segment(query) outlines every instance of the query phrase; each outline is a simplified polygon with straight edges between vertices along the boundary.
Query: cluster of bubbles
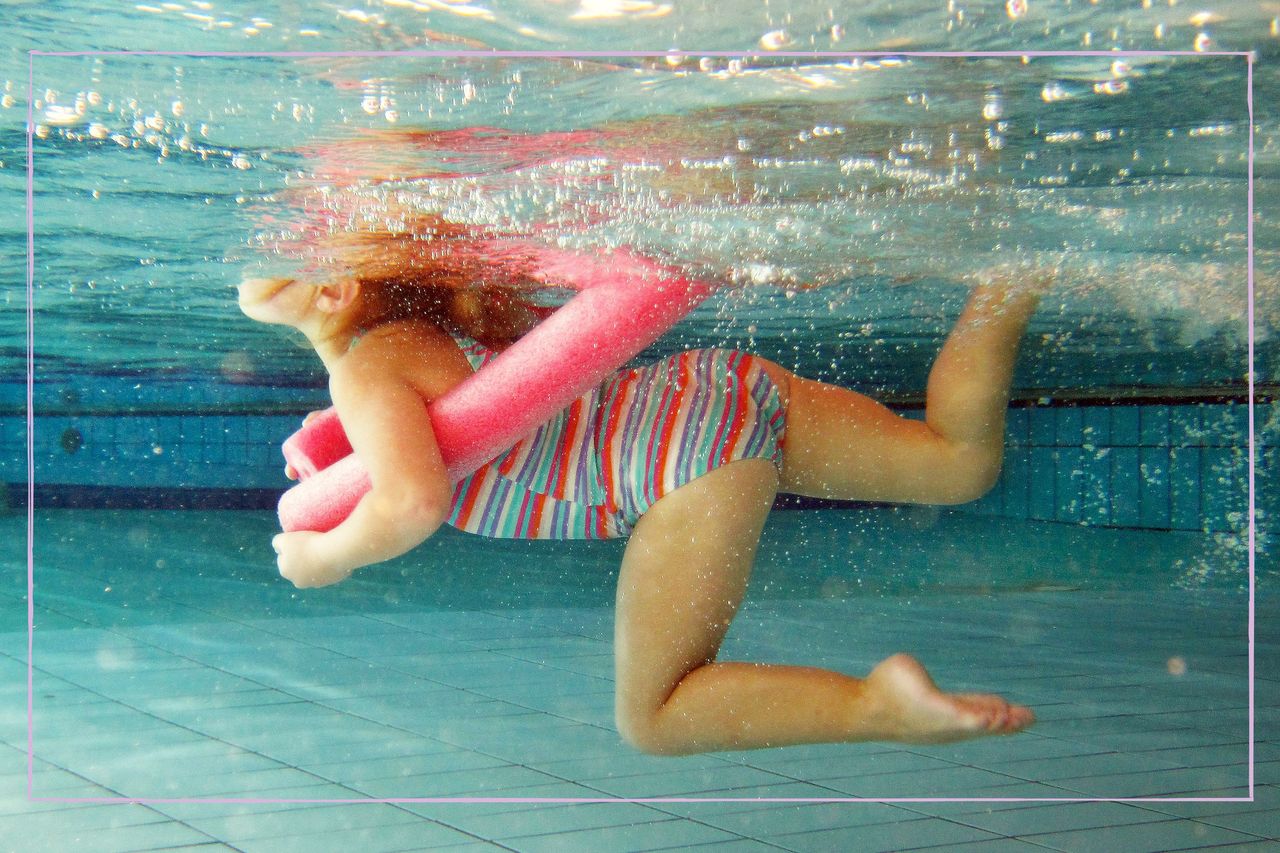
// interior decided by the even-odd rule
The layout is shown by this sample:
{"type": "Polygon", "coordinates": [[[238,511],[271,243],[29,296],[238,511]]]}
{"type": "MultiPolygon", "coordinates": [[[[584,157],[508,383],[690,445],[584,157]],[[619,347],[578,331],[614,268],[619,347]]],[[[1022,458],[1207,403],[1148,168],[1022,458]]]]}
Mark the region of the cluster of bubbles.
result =
{"type": "MultiPolygon", "coordinates": [[[[216,4],[207,0],[187,0],[187,3],[164,2],[159,4],[136,4],[133,9],[145,14],[181,18],[204,30],[219,31],[238,31],[245,36],[254,37],[271,31],[277,25],[266,17],[251,15],[247,18],[228,11],[225,15],[213,14],[217,9],[216,4]]],[[[297,29],[296,33],[301,36],[320,36],[320,30],[304,26],[297,29]]]]}
{"type": "Polygon", "coordinates": [[[113,143],[122,148],[152,151],[159,162],[178,153],[193,155],[204,161],[215,161],[243,171],[252,168],[255,160],[269,155],[250,155],[241,150],[215,144],[210,141],[211,125],[210,121],[194,120],[187,116],[187,105],[181,97],[172,99],[165,106],[145,105],[139,98],[128,96],[117,99],[104,96],[98,89],[86,88],[67,95],[53,89],[46,89],[34,99],[32,106],[38,117],[31,131],[38,140],[54,136],[70,142],[113,143]]]}
{"type": "MultiPolygon", "coordinates": [[[[1001,159],[1025,158],[1021,166],[1063,159],[1060,169],[1033,175],[1037,184],[1050,189],[1070,184],[1095,152],[1077,147],[1110,142],[1121,155],[1128,142],[1124,126],[1086,126],[1078,109],[1065,127],[1044,124],[1029,151],[1025,139],[1028,106],[1008,84],[975,83],[963,104],[980,138],[955,130],[967,121],[936,122],[908,110],[878,149],[855,137],[865,128],[861,91],[902,91],[895,81],[918,72],[924,63],[896,56],[788,64],[767,56],[699,56],[673,51],[633,70],[663,84],[680,77],[769,83],[760,92],[800,89],[833,99],[827,114],[817,108],[776,140],[750,131],[734,135],[726,152],[663,156],[666,139],[655,145],[656,157],[628,153],[523,164],[494,180],[462,176],[405,187],[446,214],[467,221],[546,225],[565,240],[643,243],[669,238],[652,230],[684,231],[662,248],[678,256],[707,255],[733,281],[787,286],[835,282],[852,270],[848,261],[811,260],[803,246],[848,237],[831,226],[836,219],[859,218],[858,244],[912,274],[952,271],[944,237],[917,250],[923,226],[904,225],[901,201],[970,204],[1009,237],[998,248],[1015,246],[1022,235],[1015,210],[1000,209],[1015,195],[1004,178],[983,185],[1001,159]],[[720,262],[739,251],[745,256],[727,266],[720,262]]],[[[268,155],[215,144],[217,117],[177,89],[158,101],[106,95],[102,86],[91,85],[64,92],[45,90],[35,102],[36,136],[149,150],[160,160],[182,153],[242,171],[258,167],[268,155]]],[[[336,86],[319,107],[369,124],[425,125],[445,111],[451,121],[465,120],[467,108],[482,111],[524,89],[519,70],[472,76],[450,73],[426,83],[359,73],[350,86],[336,86]]],[[[1154,315],[1166,309],[1186,318],[1185,333],[1193,344],[1231,322],[1238,300],[1213,298],[1228,286],[1231,272],[1218,266],[1178,263],[1150,271],[1167,284],[1155,299],[1133,299],[1133,311],[1154,315]]],[[[1041,104],[1132,96],[1141,91],[1144,69],[1120,58],[1100,61],[1104,70],[1039,83],[1041,104]]],[[[675,13],[665,3],[584,2],[579,17],[664,17],[675,13]]],[[[949,106],[946,82],[933,77],[900,97],[907,107],[925,112],[949,106]]],[[[1087,224],[1090,234],[1113,228],[1112,211],[1086,202],[1078,215],[1064,202],[1046,218],[1087,224]]],[[[812,45],[803,30],[773,26],[757,38],[765,55],[812,45]]],[[[272,116],[325,125],[314,98],[304,95],[271,104],[272,116]]],[[[1236,132],[1232,123],[1214,123],[1176,131],[1209,142],[1236,132]]],[[[339,17],[376,27],[388,24],[390,13],[348,8],[339,17]]],[[[1039,9],[1011,0],[1004,9],[1012,22],[1028,22],[1039,9]]],[[[190,21],[227,29],[209,4],[190,21]]],[[[142,10],[152,14],[185,15],[179,4],[159,4],[142,10]]],[[[846,35],[841,24],[831,21],[825,37],[834,45],[846,35]]],[[[0,103],[12,108],[18,95],[10,81],[0,103]]],[[[272,21],[250,21],[258,34],[273,29],[272,21]]],[[[981,235],[955,253],[969,259],[981,235]]],[[[1091,272],[1078,262],[1079,281],[1090,281],[1091,272]]],[[[950,3],[955,19],[963,20],[963,4],[950,3]]]]}

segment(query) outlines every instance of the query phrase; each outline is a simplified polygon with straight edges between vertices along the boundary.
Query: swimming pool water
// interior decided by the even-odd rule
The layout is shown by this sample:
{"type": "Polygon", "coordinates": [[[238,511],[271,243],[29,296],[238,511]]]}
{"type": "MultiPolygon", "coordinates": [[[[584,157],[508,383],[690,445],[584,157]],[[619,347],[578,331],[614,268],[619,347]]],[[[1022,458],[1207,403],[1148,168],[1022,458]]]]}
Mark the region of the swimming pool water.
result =
{"type": "MultiPolygon", "coordinates": [[[[611,600],[617,545],[480,542],[454,533],[382,570],[364,573],[334,593],[287,590],[263,574],[269,514],[63,511],[39,513],[41,566],[35,654],[36,790],[45,798],[148,798],[147,806],[73,809],[51,802],[26,815],[50,849],[137,849],[219,843],[239,850],[332,849],[351,842],[387,851],[470,844],[476,849],[635,850],[720,842],[761,850],[899,849],[980,842],[1029,849],[1095,849],[1099,839],[1150,850],[1258,842],[1274,835],[1274,745],[1257,745],[1257,802],[1187,804],[1160,798],[1248,796],[1247,596],[1236,590],[1181,590],[1138,573],[1103,584],[1087,569],[1063,567],[1062,556],[1168,566],[1182,554],[1172,538],[1099,528],[1065,539],[1063,525],[1025,524],[1015,545],[1008,524],[944,513],[923,537],[921,519],[906,513],[820,510],[775,514],[748,601],[726,644],[727,655],[863,670],[892,650],[912,649],[953,689],[1000,688],[1036,707],[1040,722],[1023,736],[942,747],[826,746],[669,759],[640,756],[623,745],[612,728],[611,600]],[[493,798],[496,802],[411,802],[367,807],[246,802],[256,800],[356,800],[367,798],[493,798]],[[917,798],[1157,798],[1139,803],[910,802],[917,798]],[[830,533],[855,530],[867,545],[851,560],[830,554],[830,533]],[[86,559],[106,528],[120,533],[110,560],[86,559]],[[657,799],[646,803],[526,803],[521,800],[657,799]],[[786,799],[893,802],[768,803],[786,799]],[[916,578],[913,561],[934,567],[916,578]]],[[[21,699],[25,631],[12,617],[2,646],[11,697],[21,699]]],[[[1258,680],[1259,720],[1273,719],[1277,698],[1272,680],[1258,680]]],[[[9,714],[5,740],[18,763],[24,720],[9,714]]],[[[1270,626],[1263,628],[1260,648],[1275,648],[1270,626]]],[[[24,777],[13,774],[7,797],[16,797],[24,777]]],[[[20,518],[5,524],[18,539],[20,518]]]]}
{"type": "Polygon", "coordinates": [[[10,578],[0,622],[3,705],[0,848],[19,850],[261,849],[762,850],[1075,850],[1268,849],[1280,833],[1274,609],[1276,294],[1276,10],[1235,0],[1196,10],[1181,4],[871,2],[847,11],[827,3],[529,3],[374,2],[351,8],[305,3],[9,4],[0,41],[0,254],[14,271],[0,318],[0,553],[10,578]],[[395,192],[460,220],[528,231],[581,250],[627,244],[726,283],[723,292],[647,355],[704,344],[748,347],[799,371],[875,394],[916,417],[929,364],[974,275],[993,268],[1057,268],[1061,281],[1031,326],[1017,374],[1005,474],[987,499],[957,510],[830,505],[776,511],[727,654],[861,671],[893,651],[913,650],[948,688],[1000,690],[1035,707],[1041,721],[1022,736],[942,747],[830,746],[661,760],[630,753],[612,730],[611,600],[620,544],[487,543],[449,532],[408,557],[329,591],[301,593],[274,579],[270,549],[280,439],[326,397],[317,363],[292,341],[241,320],[229,290],[245,265],[288,266],[298,198],[327,184],[325,169],[385,170],[388,135],[423,130],[409,178],[344,186],[345,202],[375,217],[395,192]],[[27,110],[31,113],[33,428],[28,425],[22,258],[27,251],[27,110]],[[592,48],[654,56],[429,56],[468,48],[560,52],[592,48]],[[497,801],[344,805],[250,801],[434,797],[497,801]],[[1256,559],[1256,670],[1250,671],[1250,558],[1256,559]],[[1185,51],[1184,55],[1037,56],[1036,51],[1185,51]],[[27,743],[27,604],[32,605],[31,742],[27,743]],[[929,50],[1029,52],[975,59],[916,56],[929,50]],[[875,50],[879,56],[787,55],[786,51],[875,50]],[[1252,463],[1258,515],[1251,543],[1247,501],[1252,463]],[[22,582],[29,531],[34,583],[29,603],[22,582]],[[530,798],[608,800],[591,804],[517,802],[530,798]],[[1254,253],[1248,253],[1251,156],[1254,253]]]}

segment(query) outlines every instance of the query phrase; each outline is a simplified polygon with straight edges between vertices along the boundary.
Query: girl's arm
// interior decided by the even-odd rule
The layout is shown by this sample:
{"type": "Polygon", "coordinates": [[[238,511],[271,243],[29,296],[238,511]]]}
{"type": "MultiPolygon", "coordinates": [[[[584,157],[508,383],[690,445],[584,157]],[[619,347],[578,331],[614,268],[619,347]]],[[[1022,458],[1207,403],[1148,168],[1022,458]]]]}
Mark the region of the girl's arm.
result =
{"type": "Polygon", "coordinates": [[[370,472],[371,488],[345,521],[327,533],[296,532],[280,534],[273,539],[281,574],[299,587],[323,586],[344,580],[357,568],[404,554],[430,537],[447,518],[453,490],[433,434],[424,398],[397,367],[399,354],[385,351],[390,348],[372,346],[358,358],[346,357],[331,378],[331,393],[351,445],[370,472]]]}

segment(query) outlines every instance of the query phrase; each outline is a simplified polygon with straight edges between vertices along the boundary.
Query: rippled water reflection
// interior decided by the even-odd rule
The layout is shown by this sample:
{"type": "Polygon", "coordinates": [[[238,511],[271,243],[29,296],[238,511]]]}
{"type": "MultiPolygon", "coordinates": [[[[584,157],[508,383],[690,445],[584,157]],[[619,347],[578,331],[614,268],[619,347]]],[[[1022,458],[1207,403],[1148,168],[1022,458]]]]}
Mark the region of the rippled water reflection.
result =
{"type": "MultiPolygon", "coordinates": [[[[217,375],[229,353],[252,353],[256,370],[282,376],[313,375],[306,353],[237,319],[227,287],[280,227],[297,195],[333,185],[374,217],[393,198],[463,221],[503,227],[580,248],[628,244],[726,282],[726,295],[690,320],[679,343],[744,342],[810,373],[848,377],[889,391],[917,388],[938,339],[971,278],[996,268],[1061,270],[1063,284],[1038,323],[1020,384],[1040,388],[1237,385],[1244,380],[1248,121],[1246,58],[1212,51],[1256,50],[1255,105],[1275,94],[1276,23],[1255,3],[1221,3],[1208,12],[1152,2],[1126,9],[1068,3],[874,4],[853,16],[820,4],[675,5],[637,2],[528,3],[505,13],[478,4],[400,0],[352,9],[261,3],[254,14],[233,13],[213,3],[140,4],[106,10],[88,27],[70,3],[17,5],[18,29],[46,50],[153,48],[181,51],[656,50],[660,55],[607,57],[267,56],[36,56],[32,103],[27,103],[27,58],[15,43],[1,57],[0,194],[16,210],[25,191],[25,114],[34,115],[38,360],[44,370],[180,369],[217,375]],[[1180,50],[1188,55],[956,58],[780,55],[808,50],[1180,50]],[[138,337],[136,320],[158,330],[156,340],[138,337]]],[[[1274,375],[1275,227],[1261,192],[1257,260],[1259,367],[1274,375]]],[[[1263,111],[1254,145],[1260,186],[1274,179],[1275,120],[1263,111]]],[[[7,219],[3,242],[16,258],[25,244],[22,223],[7,219]]],[[[6,373],[20,370],[23,352],[6,348],[6,373]]],[[[20,339],[17,315],[6,317],[6,340],[20,339]]]]}

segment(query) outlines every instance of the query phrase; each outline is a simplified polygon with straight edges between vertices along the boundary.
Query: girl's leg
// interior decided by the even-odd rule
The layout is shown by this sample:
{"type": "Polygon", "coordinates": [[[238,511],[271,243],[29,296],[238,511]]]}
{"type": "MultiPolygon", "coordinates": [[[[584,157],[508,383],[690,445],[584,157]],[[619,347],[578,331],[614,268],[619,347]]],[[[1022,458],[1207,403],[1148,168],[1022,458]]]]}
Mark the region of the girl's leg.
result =
{"type": "Polygon", "coordinates": [[[777,469],[768,460],[733,461],[662,497],[639,521],[627,546],[618,585],[616,623],[617,722],[623,737],[642,751],[672,754],[821,742],[868,740],[936,742],[1017,731],[1031,722],[1032,712],[995,696],[942,694],[915,660],[902,654],[887,659],[864,680],[820,669],[716,661],[718,649],[744,594],[761,531],[778,487],[777,469]]]}
{"type": "Polygon", "coordinates": [[[789,375],[774,364],[771,371],[789,388],[788,425],[781,488],[784,492],[819,497],[913,503],[952,504],[977,499],[993,485],[999,473],[1003,454],[1004,420],[1012,375],[1021,337],[1047,283],[1047,278],[1026,283],[993,282],[976,287],[934,364],[928,380],[925,422],[899,417],[875,401],[850,390],[789,375]]]}

